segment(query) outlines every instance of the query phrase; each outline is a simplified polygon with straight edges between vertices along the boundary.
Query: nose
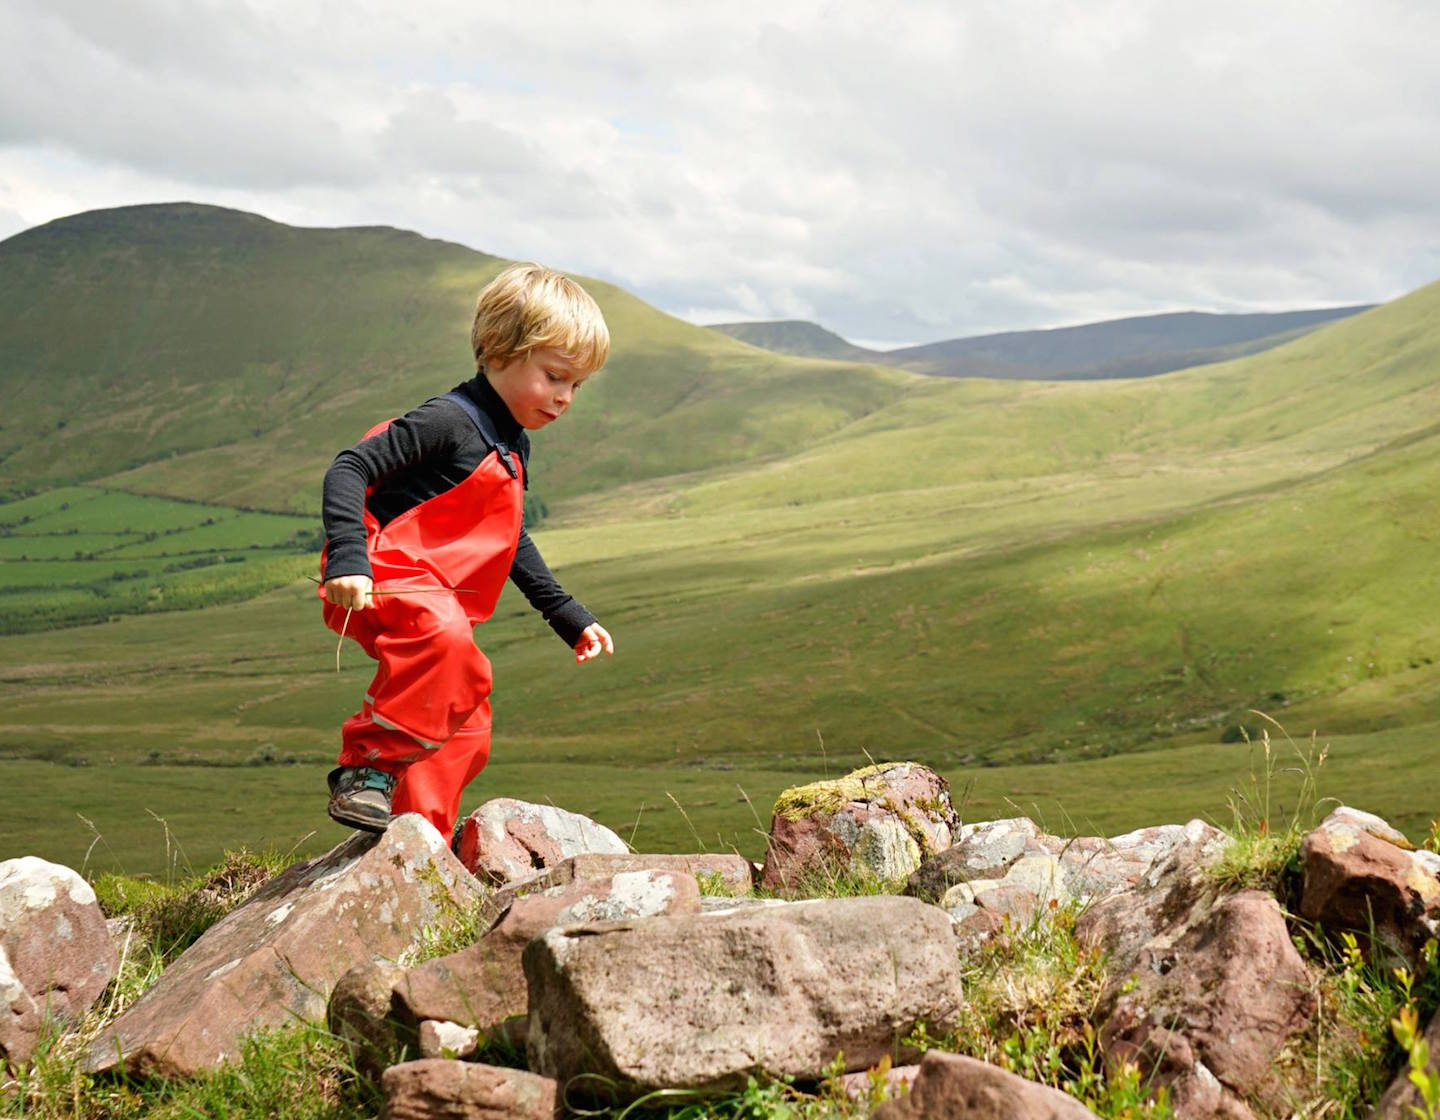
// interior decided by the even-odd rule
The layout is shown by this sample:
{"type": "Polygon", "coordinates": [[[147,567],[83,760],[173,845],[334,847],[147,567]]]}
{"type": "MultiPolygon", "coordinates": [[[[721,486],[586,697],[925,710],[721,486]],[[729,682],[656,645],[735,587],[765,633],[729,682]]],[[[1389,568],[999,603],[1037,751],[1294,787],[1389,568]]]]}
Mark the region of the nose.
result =
{"type": "Polygon", "coordinates": [[[555,402],[567,407],[573,398],[574,392],[574,386],[568,382],[564,382],[558,389],[555,395],[555,402]]]}

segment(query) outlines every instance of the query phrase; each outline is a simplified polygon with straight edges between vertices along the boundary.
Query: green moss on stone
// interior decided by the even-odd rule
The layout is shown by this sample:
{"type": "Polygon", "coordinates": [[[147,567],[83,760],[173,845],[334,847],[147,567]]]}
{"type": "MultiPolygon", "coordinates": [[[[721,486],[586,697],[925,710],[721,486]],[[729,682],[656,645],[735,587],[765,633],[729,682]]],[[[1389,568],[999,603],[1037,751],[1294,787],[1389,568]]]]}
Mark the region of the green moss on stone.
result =
{"type": "Polygon", "coordinates": [[[841,778],[812,783],[783,791],[775,803],[774,814],[792,822],[817,814],[833,815],[849,802],[871,800],[876,793],[867,783],[868,779],[889,770],[911,764],[892,762],[868,766],[855,770],[841,778]]]}

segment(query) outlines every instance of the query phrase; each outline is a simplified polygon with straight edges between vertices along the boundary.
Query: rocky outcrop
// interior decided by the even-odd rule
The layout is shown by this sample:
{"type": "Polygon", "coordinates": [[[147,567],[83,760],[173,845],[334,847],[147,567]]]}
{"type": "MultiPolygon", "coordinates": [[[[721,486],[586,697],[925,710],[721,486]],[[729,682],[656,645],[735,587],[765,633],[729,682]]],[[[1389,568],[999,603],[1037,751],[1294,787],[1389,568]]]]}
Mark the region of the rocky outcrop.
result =
{"type": "Polygon", "coordinates": [[[429,1059],[397,1064],[386,1071],[381,1082],[386,1102],[380,1120],[556,1120],[559,1116],[556,1082],[524,1071],[453,1060],[429,1059]]]}
{"type": "Polygon", "coordinates": [[[483,882],[499,885],[527,878],[581,853],[626,854],[630,849],[613,831],[582,815],[547,805],[536,804],[502,797],[484,803],[462,821],[459,830],[458,856],[465,867],[483,882]]]}
{"type": "Polygon", "coordinates": [[[583,880],[516,899],[492,928],[472,947],[416,966],[394,984],[393,1013],[417,1026],[427,1020],[449,1021],[491,1036],[505,1031],[507,1022],[526,1016],[528,991],[522,963],[523,950],[531,940],[553,927],[600,921],[636,920],[664,915],[696,914],[700,911],[697,881],[687,874],[645,871],[623,872],[600,880],[583,880]]]}
{"type": "Polygon", "coordinates": [[[926,860],[908,880],[904,893],[936,902],[970,933],[994,928],[1000,923],[984,920],[988,916],[1024,925],[1047,909],[1074,903],[1086,905],[1136,886],[1147,873],[1179,851],[1199,863],[1217,852],[1224,835],[1200,820],[1183,825],[1154,826],[1110,838],[1084,837],[1064,839],[1046,834],[1026,817],[963,826],[953,847],[926,860]]]}
{"type": "Polygon", "coordinates": [[[1327,932],[1351,931],[1364,935],[1367,945],[1372,930],[1381,955],[1414,964],[1420,945],[1440,931],[1440,854],[1414,850],[1405,837],[1381,818],[1344,806],[1333,811],[1307,838],[1302,849],[1304,875],[1300,906],[1302,916],[1321,925],[1327,932]]]}
{"type": "Polygon", "coordinates": [[[958,956],[947,916],[916,900],[893,896],[822,900],[715,914],[553,929],[527,946],[523,959],[530,992],[530,1068],[565,1083],[587,1073],[631,1097],[651,1089],[683,1087],[721,1089],[743,1085],[752,1073],[814,1078],[842,1051],[848,1070],[864,1069],[903,1048],[899,1042],[922,1021],[936,1035],[956,1025],[962,996],[958,956]]]}
{"type": "Polygon", "coordinates": [[[776,802],[761,880],[767,889],[790,894],[804,887],[818,887],[838,873],[890,882],[901,882],[911,875],[926,857],[949,848],[958,825],[945,780],[929,768],[913,763],[895,763],[865,767],[836,780],[814,783],[784,791],[776,802]]]}
{"type": "Polygon", "coordinates": [[[909,1093],[880,1106],[873,1114],[874,1120],[1059,1120],[1094,1120],[1095,1114],[1074,1099],[1057,1090],[1032,1082],[982,1061],[958,1055],[931,1051],[925,1055],[909,1093]]]}
{"type": "Polygon", "coordinates": [[[1198,907],[1143,944],[1131,971],[1116,973],[1100,1002],[1108,1011],[1099,1036],[1109,1062],[1132,1062],[1152,1084],[1169,1086],[1177,1115],[1191,1119],[1247,1115],[1245,1100],[1274,1094],[1273,1063],[1291,1037],[1304,1028],[1315,1009],[1312,981],[1293,944],[1280,907],[1270,894],[1247,890],[1198,907]]]}
{"type": "Polygon", "coordinates": [[[383,835],[357,833],[323,857],[290,868],[217,923],[168,968],[158,983],[93,1041],[85,1065],[91,1073],[122,1065],[131,1073],[184,1077],[238,1054],[242,1037],[260,1028],[325,1019],[327,997],[346,970],[377,957],[396,958],[419,939],[422,930],[478,902],[480,889],[430,823],[413,814],[397,818],[383,835]]]}
{"type": "Polygon", "coordinates": [[[92,888],[79,874],[67,867],[29,856],[0,861],[0,1068],[7,1062],[18,1067],[28,1061],[47,1019],[61,1022],[78,1018],[92,1007],[118,968],[118,955],[92,888]]]}

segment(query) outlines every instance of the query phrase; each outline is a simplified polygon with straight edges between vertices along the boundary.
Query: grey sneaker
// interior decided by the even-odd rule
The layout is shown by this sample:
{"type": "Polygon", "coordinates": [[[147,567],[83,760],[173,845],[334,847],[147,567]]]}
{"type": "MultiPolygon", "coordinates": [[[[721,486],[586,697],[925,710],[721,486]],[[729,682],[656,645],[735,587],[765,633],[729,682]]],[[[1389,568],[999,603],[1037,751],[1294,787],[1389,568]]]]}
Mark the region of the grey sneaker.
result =
{"type": "Polygon", "coordinates": [[[331,795],[328,806],[329,816],[342,825],[370,832],[383,833],[388,826],[391,816],[391,797],[396,779],[393,774],[367,767],[339,767],[329,772],[328,781],[331,795]]]}

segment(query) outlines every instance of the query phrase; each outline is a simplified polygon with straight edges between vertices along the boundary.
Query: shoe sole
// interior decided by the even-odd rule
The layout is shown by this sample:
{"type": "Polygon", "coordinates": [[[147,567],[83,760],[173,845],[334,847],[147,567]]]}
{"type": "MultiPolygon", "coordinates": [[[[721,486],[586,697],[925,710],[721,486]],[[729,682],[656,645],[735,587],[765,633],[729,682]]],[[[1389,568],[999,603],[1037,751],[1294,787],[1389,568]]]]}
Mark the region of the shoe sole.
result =
{"type": "Polygon", "coordinates": [[[345,826],[372,833],[378,834],[384,833],[387,829],[391,819],[388,815],[382,820],[376,816],[349,812],[343,807],[332,802],[328,807],[328,815],[336,822],[345,826]]]}

